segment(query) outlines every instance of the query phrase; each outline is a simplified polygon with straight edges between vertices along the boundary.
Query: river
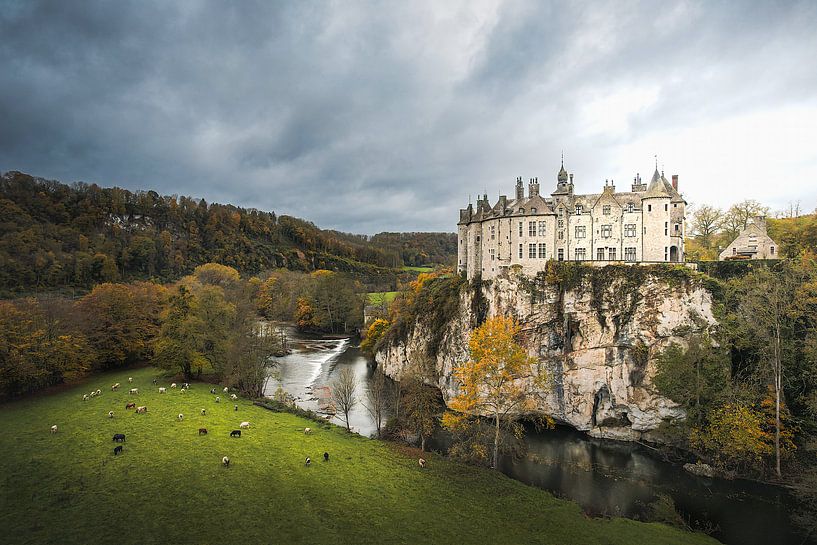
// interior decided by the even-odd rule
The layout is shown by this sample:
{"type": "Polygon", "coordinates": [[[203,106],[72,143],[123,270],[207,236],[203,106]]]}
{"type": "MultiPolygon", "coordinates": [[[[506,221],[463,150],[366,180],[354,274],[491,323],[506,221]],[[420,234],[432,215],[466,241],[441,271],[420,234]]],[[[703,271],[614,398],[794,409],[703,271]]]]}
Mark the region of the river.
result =
{"type": "MultiPolygon", "coordinates": [[[[538,433],[532,429],[526,436],[528,452],[524,459],[503,458],[499,469],[509,476],[522,482],[551,491],[554,495],[576,501],[590,514],[632,517],[643,516],[646,505],[655,499],[657,494],[665,494],[672,498],[681,514],[696,527],[708,526],[715,528],[713,536],[730,545],[799,545],[803,539],[789,520],[788,514],[794,506],[793,498],[780,488],[744,481],[728,481],[695,477],[676,465],[661,461],[647,448],[631,443],[597,440],[571,429],[559,428],[538,433]]],[[[299,334],[291,328],[287,328],[292,354],[278,358],[277,378],[268,380],[264,393],[271,396],[279,386],[294,396],[299,407],[318,410],[315,391],[322,386],[328,386],[342,368],[351,368],[358,378],[357,398],[364,399],[373,370],[354,342],[347,338],[312,337],[299,334]]],[[[375,430],[371,416],[360,401],[350,413],[350,424],[355,432],[371,436],[375,430]]],[[[446,438],[442,433],[431,442],[439,448],[445,448],[446,438]]],[[[341,426],[344,422],[336,416],[332,420],[341,426]]]]}

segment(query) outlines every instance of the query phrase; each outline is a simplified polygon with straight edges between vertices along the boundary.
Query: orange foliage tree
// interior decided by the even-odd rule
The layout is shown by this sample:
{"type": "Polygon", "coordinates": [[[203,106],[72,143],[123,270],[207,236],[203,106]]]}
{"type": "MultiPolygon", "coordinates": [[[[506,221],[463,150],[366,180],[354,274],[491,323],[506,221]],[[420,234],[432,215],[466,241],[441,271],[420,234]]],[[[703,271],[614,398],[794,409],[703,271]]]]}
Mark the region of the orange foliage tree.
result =
{"type": "Polygon", "coordinates": [[[501,428],[503,424],[511,424],[522,414],[534,410],[536,396],[548,388],[546,375],[536,362],[517,341],[521,328],[512,317],[498,316],[489,319],[474,331],[469,342],[470,359],[454,370],[454,375],[459,384],[459,392],[448,404],[456,413],[445,413],[442,424],[453,430],[467,424],[468,418],[479,415],[490,416],[494,427],[492,466],[497,467],[501,438],[501,428]]]}

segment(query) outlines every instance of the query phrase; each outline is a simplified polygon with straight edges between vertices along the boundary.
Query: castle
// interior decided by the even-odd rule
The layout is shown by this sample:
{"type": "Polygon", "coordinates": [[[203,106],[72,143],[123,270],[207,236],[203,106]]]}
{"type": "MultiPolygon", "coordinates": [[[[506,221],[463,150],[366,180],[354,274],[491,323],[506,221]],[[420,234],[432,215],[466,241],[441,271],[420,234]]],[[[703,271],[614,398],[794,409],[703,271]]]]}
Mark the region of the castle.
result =
{"type": "Polygon", "coordinates": [[[518,266],[526,274],[534,274],[544,269],[547,260],[648,263],[659,262],[682,262],[684,258],[684,237],[685,201],[678,191],[678,176],[673,174],[671,184],[658,169],[657,165],[649,185],[642,183],[640,175],[635,175],[630,192],[616,192],[613,181],[606,181],[602,193],[579,195],[574,194],[573,174],[567,174],[563,159],[555,190],[548,199],[540,195],[538,178],[530,178],[526,197],[521,176],[517,178],[514,200],[502,194],[495,205],[490,204],[486,194],[477,199],[476,207],[470,204],[460,211],[458,226],[458,271],[465,272],[468,278],[479,276],[489,280],[511,266],[518,266]]]}

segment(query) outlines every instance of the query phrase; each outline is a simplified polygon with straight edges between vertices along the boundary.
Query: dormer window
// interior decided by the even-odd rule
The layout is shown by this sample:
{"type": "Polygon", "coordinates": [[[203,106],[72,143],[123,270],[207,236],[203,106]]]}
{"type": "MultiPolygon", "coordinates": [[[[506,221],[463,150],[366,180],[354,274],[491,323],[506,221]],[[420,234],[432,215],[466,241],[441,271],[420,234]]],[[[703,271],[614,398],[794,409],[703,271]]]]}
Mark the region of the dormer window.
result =
{"type": "Polygon", "coordinates": [[[627,206],[626,211],[629,212],[633,212],[634,210],[634,203],[630,202],[626,204],[628,205],[627,206]]]}
{"type": "Polygon", "coordinates": [[[610,215],[611,213],[611,206],[609,205],[605,205],[602,207],[602,211],[603,215],[610,215]]]}
{"type": "Polygon", "coordinates": [[[575,208],[575,213],[578,215],[582,214],[583,210],[583,209],[582,205],[578,204],[577,204],[575,208]]]}
{"type": "Polygon", "coordinates": [[[537,209],[535,208],[531,208],[531,214],[535,214],[537,213],[537,209]]]}
{"type": "Polygon", "coordinates": [[[524,208],[520,208],[519,211],[520,214],[525,214],[525,210],[524,208]]]}

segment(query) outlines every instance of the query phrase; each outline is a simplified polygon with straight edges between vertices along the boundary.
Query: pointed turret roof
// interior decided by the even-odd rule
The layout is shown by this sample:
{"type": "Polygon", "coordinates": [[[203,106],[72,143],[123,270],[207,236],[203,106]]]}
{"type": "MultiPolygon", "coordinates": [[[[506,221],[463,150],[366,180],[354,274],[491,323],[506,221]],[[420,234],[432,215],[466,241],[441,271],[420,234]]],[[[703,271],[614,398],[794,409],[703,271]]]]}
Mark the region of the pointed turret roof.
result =
{"type": "Polygon", "coordinates": [[[568,178],[568,174],[565,168],[564,169],[563,154],[562,156],[561,167],[557,177],[558,182],[567,182],[568,178]]]}

